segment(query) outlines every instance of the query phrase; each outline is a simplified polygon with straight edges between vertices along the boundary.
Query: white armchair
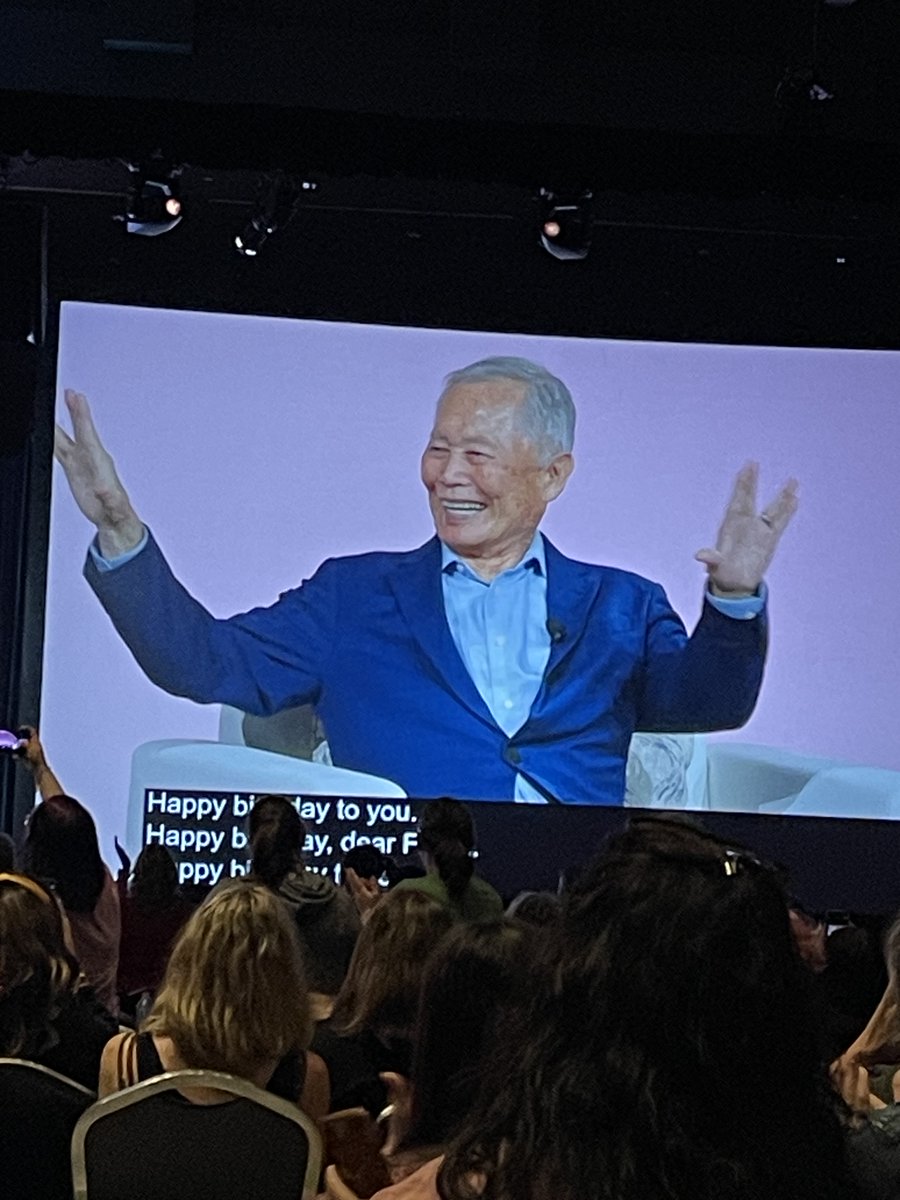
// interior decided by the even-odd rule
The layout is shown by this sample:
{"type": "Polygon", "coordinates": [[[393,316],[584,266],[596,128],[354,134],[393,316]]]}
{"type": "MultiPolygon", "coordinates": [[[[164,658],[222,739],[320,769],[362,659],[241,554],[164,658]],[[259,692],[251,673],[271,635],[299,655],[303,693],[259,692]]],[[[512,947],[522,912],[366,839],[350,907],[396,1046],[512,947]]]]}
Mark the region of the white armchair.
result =
{"type": "Polygon", "coordinates": [[[712,739],[697,735],[635,734],[628,761],[626,805],[645,807],[893,819],[900,816],[900,772],[798,753],[776,747],[712,739]]]}

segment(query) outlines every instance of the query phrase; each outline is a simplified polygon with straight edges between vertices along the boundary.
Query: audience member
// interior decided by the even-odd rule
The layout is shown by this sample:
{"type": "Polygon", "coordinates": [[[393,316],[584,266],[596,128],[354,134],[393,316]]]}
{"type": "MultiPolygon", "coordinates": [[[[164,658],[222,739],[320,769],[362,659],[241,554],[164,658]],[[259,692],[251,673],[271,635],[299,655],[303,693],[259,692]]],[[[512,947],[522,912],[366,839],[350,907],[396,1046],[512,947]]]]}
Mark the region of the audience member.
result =
{"type": "Polygon", "coordinates": [[[117,987],[123,1008],[133,1013],[136,1000],[146,994],[153,995],[162,979],[173,941],[195,908],[180,892],[176,865],[167,848],[156,844],[145,847],[138,856],[129,880],[129,859],[117,842],[117,847],[124,866],[118,878],[121,912],[121,933],[117,987]]]}
{"type": "Polygon", "coordinates": [[[336,996],[346,974],[361,924],[352,899],[326,876],[307,868],[302,860],[306,829],[296,810],[285,796],[269,795],[258,799],[249,816],[251,859],[251,876],[277,894],[292,910],[303,950],[308,984],[312,991],[326,997],[336,996]]]}
{"type": "MultiPolygon", "coordinates": [[[[178,889],[176,864],[166,849],[149,846],[131,868],[125,852],[118,890],[101,858],[94,821],[82,804],[63,793],[34,730],[28,728],[24,755],[42,799],[28,819],[19,875],[11,839],[0,835],[0,1054],[39,1062],[105,1094],[166,1071],[189,1067],[232,1072],[298,1105],[315,1119],[359,1104],[373,1117],[389,1114],[385,1157],[393,1179],[373,1200],[645,1200],[894,1200],[900,1188],[900,916],[886,937],[887,987],[863,1030],[832,1065],[830,1091],[820,1047],[841,1030],[857,1031],[882,976],[873,956],[874,935],[852,926],[836,931],[825,943],[825,924],[788,901],[781,873],[678,816],[636,816],[565,895],[526,891],[515,898],[504,919],[498,893],[476,874],[475,828],[467,805],[447,798],[426,804],[417,831],[425,875],[381,886],[391,864],[373,845],[358,845],[343,859],[344,889],[304,864],[305,826],[288,797],[262,796],[249,815],[251,875],[222,885],[195,911],[178,889]],[[139,1032],[116,1032],[116,961],[122,995],[157,994],[139,1032]]],[[[196,1103],[218,1103],[222,1094],[193,1088],[186,1095],[196,1103]]],[[[368,1139],[378,1127],[365,1125],[370,1162],[385,1170],[368,1139]]]]}
{"type": "Polygon", "coordinates": [[[95,1091],[103,1048],[116,1029],[116,1020],[97,1002],[92,990],[83,982],[75,958],[66,944],[64,917],[56,900],[38,882],[25,876],[0,872],[0,1057],[17,1057],[42,1064],[95,1091]]]}
{"type": "Polygon", "coordinates": [[[435,1160],[386,1197],[437,1197],[449,1200],[482,1196],[498,1200],[582,1200],[587,1195],[632,1200],[666,1196],[667,1200],[846,1200],[855,1193],[847,1177],[842,1133],[827,1094],[809,1004],[809,982],[791,938],[786,897],[778,877],[752,856],[674,820],[644,819],[618,835],[565,902],[559,937],[535,969],[535,993],[507,1020],[487,1065],[478,1099],[440,1169],[435,1160]]]}
{"type": "Polygon", "coordinates": [[[389,1071],[410,1075],[412,1035],[422,978],[430,955],[454,919],[448,907],[422,893],[393,890],[378,902],[359,936],[343,986],[339,992],[331,1019],[318,1025],[312,1045],[327,1063],[331,1079],[333,1111],[362,1104],[375,1116],[384,1106],[386,1092],[379,1073],[389,1071]]]}
{"type": "Polygon", "coordinates": [[[413,1040],[411,1079],[390,1075],[387,1080],[394,1109],[386,1152],[389,1156],[394,1180],[401,1179],[440,1153],[455,1135],[474,1104],[485,1060],[499,1033],[509,1004],[522,1002],[530,982],[525,930],[507,919],[457,923],[442,940],[430,960],[424,976],[413,1040]]]}
{"type": "Polygon", "coordinates": [[[503,916],[503,903],[494,888],[475,874],[476,845],[474,823],[469,808],[458,800],[440,799],[426,805],[419,825],[418,836],[419,852],[427,872],[422,878],[400,880],[394,890],[414,890],[422,892],[448,906],[456,916],[469,920],[489,919],[503,916]]]}
{"type": "Polygon", "coordinates": [[[26,726],[27,736],[23,760],[31,769],[42,799],[27,820],[23,857],[25,870],[55,892],[61,901],[70,923],[76,956],[83,971],[101,1003],[115,1016],[119,1011],[116,984],[120,935],[120,910],[118,893],[111,874],[101,858],[95,824],[89,811],[77,800],[66,795],[48,764],[36,731],[26,726]]]}
{"type": "Polygon", "coordinates": [[[238,882],[214,894],[189,918],[173,948],[166,972],[152,1008],[139,1033],[122,1033],[112,1039],[104,1049],[100,1077],[101,1096],[166,1071],[192,1068],[230,1072],[297,1104],[316,1119],[328,1111],[327,1075],[317,1056],[305,1054],[310,1032],[309,1003],[297,933],[286,909],[266,887],[238,882]]]}

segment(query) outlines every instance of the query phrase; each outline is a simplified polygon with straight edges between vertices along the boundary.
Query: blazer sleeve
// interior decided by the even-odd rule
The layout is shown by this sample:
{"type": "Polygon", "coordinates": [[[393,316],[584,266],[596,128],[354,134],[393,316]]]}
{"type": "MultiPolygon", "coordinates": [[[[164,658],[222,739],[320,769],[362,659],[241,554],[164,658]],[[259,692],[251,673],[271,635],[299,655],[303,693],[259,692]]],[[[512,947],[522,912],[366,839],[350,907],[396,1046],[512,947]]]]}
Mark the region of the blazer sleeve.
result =
{"type": "Polygon", "coordinates": [[[336,581],[333,562],[324,564],[312,579],[284,594],[272,605],[223,619],[215,618],[178,582],[151,534],[147,545],[136,557],[112,571],[100,572],[89,554],[83,573],[117,630],[148,678],[166,691],[201,703],[224,703],[264,717],[286,707],[317,701],[327,659],[334,642],[336,617],[336,581]]]}
{"type": "Polygon", "coordinates": [[[638,696],[636,729],[649,732],[700,732],[741,727],[753,713],[762,682],[767,645],[767,619],[765,613],[745,621],[726,616],[706,602],[696,629],[689,638],[661,588],[655,585],[648,601],[645,645],[638,696]]]}

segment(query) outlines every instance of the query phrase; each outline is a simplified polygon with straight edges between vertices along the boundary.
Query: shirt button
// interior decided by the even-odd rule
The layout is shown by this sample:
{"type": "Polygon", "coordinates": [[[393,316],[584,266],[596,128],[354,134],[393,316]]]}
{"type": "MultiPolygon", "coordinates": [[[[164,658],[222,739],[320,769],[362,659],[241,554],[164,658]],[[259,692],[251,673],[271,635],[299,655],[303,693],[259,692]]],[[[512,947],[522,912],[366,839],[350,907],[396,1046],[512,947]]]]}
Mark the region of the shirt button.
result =
{"type": "Polygon", "coordinates": [[[505,635],[498,635],[495,639],[495,645],[499,647],[505,646],[507,639],[505,635]]]}
{"type": "Polygon", "coordinates": [[[510,699],[506,699],[504,702],[504,708],[508,710],[514,708],[514,702],[510,699]]]}

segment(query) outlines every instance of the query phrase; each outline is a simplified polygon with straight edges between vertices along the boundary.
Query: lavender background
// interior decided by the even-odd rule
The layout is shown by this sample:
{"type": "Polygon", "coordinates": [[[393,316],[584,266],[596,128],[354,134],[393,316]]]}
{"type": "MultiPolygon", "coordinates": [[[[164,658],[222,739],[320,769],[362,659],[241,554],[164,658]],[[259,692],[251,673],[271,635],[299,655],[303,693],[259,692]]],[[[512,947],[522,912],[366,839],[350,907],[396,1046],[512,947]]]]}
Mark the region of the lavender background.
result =
{"type": "MultiPolygon", "coordinates": [[[[575,475],[545,519],[544,530],[569,556],[626,567],[662,582],[689,626],[697,619],[704,574],[692,553],[712,542],[735,472],[748,457],[761,460],[763,501],[792,473],[801,479],[801,508],[770,571],[772,640],[768,672],[757,712],[745,730],[723,736],[899,769],[898,700],[900,557],[896,549],[900,494],[896,457],[900,439],[900,358],[894,353],[626,342],[368,326],[67,303],[62,307],[58,373],[60,414],[64,385],[84,391],[140,515],[151,525],[185,585],[218,616],[272,600],[332,554],[416,546],[432,532],[417,465],[444,373],[489,354],[521,354],[543,362],[569,384],[579,408],[575,475]]],[[[169,737],[216,738],[218,711],[169,697],[144,680],[80,575],[91,531],[55,466],[41,732],[62,784],[96,812],[106,848],[124,827],[132,748],[145,741],[169,737]]]]}

